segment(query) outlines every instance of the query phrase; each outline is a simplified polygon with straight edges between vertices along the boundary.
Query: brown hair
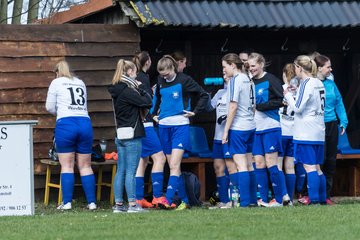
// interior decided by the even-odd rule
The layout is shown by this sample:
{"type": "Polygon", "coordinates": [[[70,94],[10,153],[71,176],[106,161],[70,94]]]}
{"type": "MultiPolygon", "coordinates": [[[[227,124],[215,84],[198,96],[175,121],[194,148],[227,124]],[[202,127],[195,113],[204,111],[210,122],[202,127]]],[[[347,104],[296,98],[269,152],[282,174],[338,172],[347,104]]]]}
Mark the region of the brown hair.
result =
{"type": "Polygon", "coordinates": [[[314,60],[318,67],[322,67],[324,66],[326,62],[330,61],[330,60],[327,56],[321,55],[319,55],[315,57],[314,60]]]}
{"type": "Polygon", "coordinates": [[[174,60],[175,58],[175,61],[180,61],[186,59],[186,57],[183,52],[179,51],[176,51],[172,53],[171,56],[174,60]]]}
{"type": "Polygon", "coordinates": [[[240,59],[239,55],[234,53],[229,53],[222,57],[222,61],[226,61],[225,62],[230,65],[231,64],[235,64],[238,69],[241,70],[242,70],[244,64],[243,63],[240,59]]]}
{"type": "Polygon", "coordinates": [[[293,78],[294,78],[296,74],[295,73],[295,65],[292,63],[287,63],[283,68],[283,73],[285,73],[286,78],[288,82],[293,78]]]}
{"type": "Polygon", "coordinates": [[[132,60],[135,64],[137,68],[138,72],[139,71],[143,68],[145,64],[150,58],[150,56],[148,52],[146,51],[143,51],[136,53],[133,58],[132,60]]]}

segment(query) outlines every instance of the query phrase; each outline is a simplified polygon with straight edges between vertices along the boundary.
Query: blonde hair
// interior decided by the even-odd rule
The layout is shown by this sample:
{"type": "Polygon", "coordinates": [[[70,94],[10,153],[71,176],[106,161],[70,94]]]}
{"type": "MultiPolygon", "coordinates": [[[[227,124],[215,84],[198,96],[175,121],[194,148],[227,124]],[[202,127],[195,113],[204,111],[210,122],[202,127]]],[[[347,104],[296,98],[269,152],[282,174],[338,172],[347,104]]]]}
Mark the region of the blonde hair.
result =
{"type": "Polygon", "coordinates": [[[286,64],[283,68],[283,74],[284,72],[288,83],[290,82],[290,80],[296,76],[295,71],[295,65],[293,63],[290,63],[286,64]]]}
{"type": "Polygon", "coordinates": [[[133,62],[127,60],[121,59],[120,59],[117,64],[117,68],[115,72],[114,76],[112,80],[112,84],[114,85],[122,81],[122,75],[128,76],[126,74],[129,69],[132,69],[136,71],[137,67],[136,66],[133,62]]]}
{"type": "Polygon", "coordinates": [[[309,57],[310,56],[305,55],[301,55],[297,57],[294,62],[296,64],[303,68],[304,70],[305,71],[309,73],[314,77],[318,76],[317,75],[317,66],[314,60],[309,57]]]}
{"type": "Polygon", "coordinates": [[[157,66],[157,71],[160,72],[166,70],[172,70],[176,72],[177,72],[177,63],[175,59],[169,55],[165,55],[158,61],[157,66]]]}
{"type": "Polygon", "coordinates": [[[66,77],[70,79],[73,79],[73,75],[71,74],[70,69],[68,63],[64,60],[62,60],[55,65],[54,72],[58,74],[56,75],[59,77],[66,77]]]}
{"type": "Polygon", "coordinates": [[[255,59],[255,61],[257,64],[261,64],[263,65],[263,69],[271,64],[269,63],[267,63],[263,55],[259,53],[254,52],[250,54],[248,58],[248,62],[251,59],[255,59]]]}

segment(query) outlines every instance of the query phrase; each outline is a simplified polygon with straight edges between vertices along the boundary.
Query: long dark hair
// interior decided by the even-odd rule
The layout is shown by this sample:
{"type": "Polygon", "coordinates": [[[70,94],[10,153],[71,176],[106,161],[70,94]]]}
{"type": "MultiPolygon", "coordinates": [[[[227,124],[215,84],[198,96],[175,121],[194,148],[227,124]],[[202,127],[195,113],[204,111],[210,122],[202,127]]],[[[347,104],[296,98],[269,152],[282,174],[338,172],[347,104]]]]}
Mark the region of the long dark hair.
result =
{"type": "Polygon", "coordinates": [[[143,51],[136,53],[133,58],[132,60],[135,64],[137,68],[138,73],[140,71],[141,71],[145,64],[150,58],[150,56],[148,52],[146,51],[143,51]]]}

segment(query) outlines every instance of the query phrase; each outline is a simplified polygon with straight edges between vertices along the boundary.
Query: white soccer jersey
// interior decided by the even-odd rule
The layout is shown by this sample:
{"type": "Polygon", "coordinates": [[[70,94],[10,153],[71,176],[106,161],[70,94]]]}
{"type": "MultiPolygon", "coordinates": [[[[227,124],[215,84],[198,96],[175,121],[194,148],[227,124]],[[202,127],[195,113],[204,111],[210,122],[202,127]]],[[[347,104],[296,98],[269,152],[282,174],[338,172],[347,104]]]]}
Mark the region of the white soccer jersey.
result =
{"type": "Polygon", "coordinates": [[[248,77],[248,76],[242,73],[240,73],[235,76],[231,78],[228,88],[228,103],[233,102],[237,102],[237,110],[235,114],[233,122],[230,129],[235,130],[239,130],[246,131],[255,129],[254,113],[255,97],[254,90],[254,86],[248,77]]]}
{"type": "MultiPolygon", "coordinates": [[[[282,132],[282,136],[287,136],[292,137],[293,135],[294,117],[294,115],[295,113],[290,105],[286,105],[286,106],[280,108],[279,110],[281,127],[282,132]]],[[[284,89],[288,88],[288,84],[284,84],[283,86],[283,90],[284,89]]],[[[294,95],[293,98],[295,97],[294,95]]]]}
{"type": "Polygon", "coordinates": [[[294,128],[294,134],[293,136],[294,142],[306,144],[323,144],[325,139],[324,106],[325,108],[325,89],[322,82],[316,78],[308,78],[301,81],[298,91],[296,95],[296,100],[293,99],[292,93],[288,92],[285,96],[288,103],[293,109],[295,113],[294,128]]]}
{"type": "Polygon", "coordinates": [[[216,115],[215,132],[214,139],[217,140],[222,140],[222,138],[224,131],[226,120],[222,121],[220,125],[217,120],[222,116],[226,116],[228,112],[227,99],[227,90],[225,85],[224,89],[220,89],[211,100],[211,104],[213,108],[216,108],[216,115]]]}
{"type": "Polygon", "coordinates": [[[55,115],[59,119],[65,117],[78,117],[80,116],[85,117],[89,117],[87,109],[87,96],[86,87],[83,81],[75,77],[72,79],[65,77],[59,77],[61,78],[54,79],[51,83],[48,90],[46,102],[46,110],[55,115]]]}

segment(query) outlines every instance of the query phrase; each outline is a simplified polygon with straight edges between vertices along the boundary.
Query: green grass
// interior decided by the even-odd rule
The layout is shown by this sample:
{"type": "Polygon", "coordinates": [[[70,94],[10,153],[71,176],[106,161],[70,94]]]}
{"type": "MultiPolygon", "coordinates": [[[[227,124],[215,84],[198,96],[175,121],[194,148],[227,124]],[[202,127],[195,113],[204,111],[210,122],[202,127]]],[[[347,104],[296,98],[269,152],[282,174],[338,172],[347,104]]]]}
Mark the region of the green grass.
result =
{"type": "MultiPolygon", "coordinates": [[[[63,212],[56,210],[54,205],[47,207],[37,204],[35,216],[0,217],[0,239],[83,239],[169,239],[242,239],[355,239],[360,239],[360,203],[349,202],[331,206],[310,206],[306,207],[300,206],[273,209],[263,208],[210,210],[202,208],[194,208],[180,212],[173,211],[155,210],[146,213],[126,214],[113,214],[109,205],[101,205],[97,211],[90,212],[81,207],[75,207],[72,211],[63,212]]],[[[85,204],[76,202],[73,206],[83,206],[85,204]]]]}

